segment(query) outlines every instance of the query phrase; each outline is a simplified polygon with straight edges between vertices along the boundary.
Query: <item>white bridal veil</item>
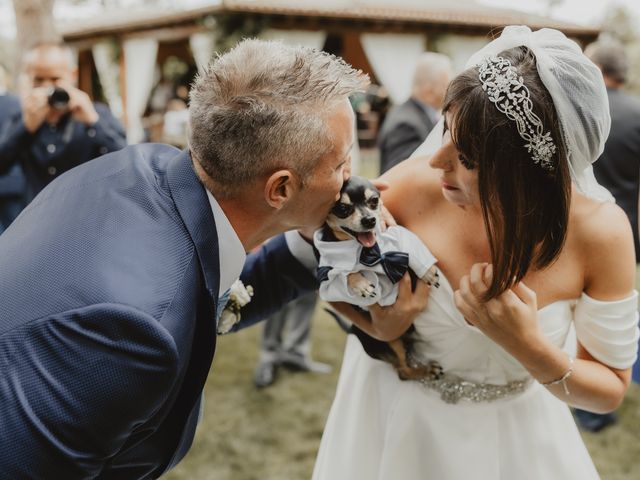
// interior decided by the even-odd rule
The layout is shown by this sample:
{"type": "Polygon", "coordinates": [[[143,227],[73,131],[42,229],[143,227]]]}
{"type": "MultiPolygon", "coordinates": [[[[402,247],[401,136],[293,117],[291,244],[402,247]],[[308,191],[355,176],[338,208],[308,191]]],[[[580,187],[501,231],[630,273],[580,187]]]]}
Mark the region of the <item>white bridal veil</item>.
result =
{"type": "MultiPolygon", "coordinates": [[[[496,55],[505,50],[520,46],[527,46],[536,57],[537,69],[543,83],[552,97],[560,122],[564,140],[568,150],[571,178],[578,191],[589,197],[601,201],[613,201],[611,194],[603,187],[598,184],[593,174],[592,164],[601,154],[610,129],[610,116],[607,94],[601,72],[582,52],[579,46],[559,31],[547,28],[532,32],[527,26],[510,26],[505,28],[500,36],[472,55],[466,64],[466,68],[476,66],[484,59],[496,55]]],[[[416,154],[430,154],[441,145],[442,131],[442,119],[421,146],[416,150],[416,154]]]]}

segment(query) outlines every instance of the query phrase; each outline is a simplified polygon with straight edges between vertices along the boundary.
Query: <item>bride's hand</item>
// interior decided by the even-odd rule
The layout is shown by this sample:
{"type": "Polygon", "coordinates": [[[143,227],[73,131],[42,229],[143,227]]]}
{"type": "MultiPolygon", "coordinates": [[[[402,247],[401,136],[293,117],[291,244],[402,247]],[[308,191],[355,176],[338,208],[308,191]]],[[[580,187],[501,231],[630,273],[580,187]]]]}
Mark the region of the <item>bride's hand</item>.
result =
{"type": "MultiPolygon", "coordinates": [[[[381,230],[384,231],[389,227],[398,225],[394,218],[388,210],[384,205],[381,199],[381,209],[380,213],[381,223],[381,230]]],[[[378,179],[372,180],[372,182],[376,188],[381,191],[387,190],[390,186],[388,182],[378,179]]]]}
{"type": "Polygon", "coordinates": [[[467,321],[478,328],[486,335],[511,353],[519,351],[541,335],[537,320],[537,297],[535,292],[520,282],[497,297],[485,302],[480,299],[487,290],[492,278],[492,266],[485,263],[473,265],[470,274],[462,277],[459,288],[454,295],[456,305],[467,321]]]}
{"type": "Polygon", "coordinates": [[[370,317],[353,309],[349,304],[337,302],[331,304],[336,310],[346,316],[363,331],[375,338],[382,341],[391,341],[400,337],[411,325],[419,313],[423,311],[426,306],[430,287],[424,281],[418,281],[414,292],[411,288],[411,279],[407,272],[398,284],[398,296],[395,304],[384,307],[375,304],[369,307],[370,317]]]}

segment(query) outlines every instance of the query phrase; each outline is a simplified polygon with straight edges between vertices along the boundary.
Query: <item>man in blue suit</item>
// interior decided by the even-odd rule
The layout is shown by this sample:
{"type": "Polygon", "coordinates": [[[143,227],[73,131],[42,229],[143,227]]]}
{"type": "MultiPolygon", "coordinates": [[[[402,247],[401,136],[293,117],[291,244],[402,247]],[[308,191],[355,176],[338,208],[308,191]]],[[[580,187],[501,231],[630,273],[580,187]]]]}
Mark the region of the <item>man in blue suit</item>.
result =
{"type": "MultiPolygon", "coordinates": [[[[13,165],[8,172],[0,176],[0,235],[17,216],[23,208],[23,199],[25,188],[25,179],[20,165],[13,165]]],[[[9,128],[9,120],[14,116],[20,112],[20,103],[18,97],[7,92],[5,88],[4,75],[4,70],[0,64],[0,139],[3,135],[3,132],[9,128]]]]}
{"type": "MultiPolygon", "coordinates": [[[[198,418],[202,388],[208,374],[216,344],[216,320],[224,293],[239,276],[256,291],[236,329],[252,324],[301,293],[316,288],[311,247],[293,229],[309,229],[321,223],[337,197],[348,168],[353,135],[353,114],[346,97],[364,87],[367,79],[340,60],[312,49],[287,47],[277,43],[247,40],[214,62],[192,87],[190,109],[190,149],[182,152],[169,146],[147,144],[129,147],[80,166],[61,176],[44,189],[0,238],[0,445],[0,478],[129,479],[157,478],[180,461],[191,445],[198,418]],[[245,259],[245,252],[286,230],[256,253],[245,259]]],[[[410,323],[412,310],[397,307],[397,323],[373,325],[382,339],[396,338],[410,323]]]]}

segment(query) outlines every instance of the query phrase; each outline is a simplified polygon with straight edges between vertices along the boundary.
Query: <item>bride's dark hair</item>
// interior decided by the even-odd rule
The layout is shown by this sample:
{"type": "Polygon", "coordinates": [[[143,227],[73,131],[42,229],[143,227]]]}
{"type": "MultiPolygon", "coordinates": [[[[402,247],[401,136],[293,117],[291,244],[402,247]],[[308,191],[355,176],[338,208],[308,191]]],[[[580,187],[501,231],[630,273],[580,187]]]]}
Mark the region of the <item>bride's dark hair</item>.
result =
{"type": "Polygon", "coordinates": [[[530,268],[544,269],[557,259],[566,239],[571,195],[571,182],[567,159],[567,149],[562,139],[559,121],[551,97],[537,74],[535,57],[527,47],[517,47],[502,52],[498,55],[509,60],[523,80],[530,93],[534,113],[540,118],[545,132],[550,132],[557,149],[553,157],[554,170],[550,171],[534,163],[532,156],[525,147],[526,142],[519,134],[515,122],[499,111],[482,88],[477,67],[468,69],[455,78],[449,86],[442,111],[448,113],[452,139],[460,154],[465,157],[464,165],[468,168],[477,168],[479,181],[479,193],[484,222],[488,237],[493,267],[493,279],[484,300],[496,297],[522,279],[530,268]]]}

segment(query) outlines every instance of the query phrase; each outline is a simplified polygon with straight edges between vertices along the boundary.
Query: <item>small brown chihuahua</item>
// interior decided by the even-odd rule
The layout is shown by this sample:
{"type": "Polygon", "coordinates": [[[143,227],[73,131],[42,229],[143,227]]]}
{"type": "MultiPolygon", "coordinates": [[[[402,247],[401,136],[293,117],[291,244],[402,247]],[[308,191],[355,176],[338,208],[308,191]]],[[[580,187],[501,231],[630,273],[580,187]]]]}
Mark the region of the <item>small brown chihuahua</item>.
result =
{"type": "MultiPolygon", "coordinates": [[[[315,233],[315,244],[320,254],[320,265],[318,269],[318,277],[321,284],[320,295],[326,301],[344,301],[354,304],[354,308],[365,307],[374,303],[385,305],[393,304],[397,296],[396,284],[407,271],[411,275],[414,288],[418,277],[416,272],[421,272],[420,280],[431,286],[439,287],[439,275],[435,266],[435,259],[417,237],[402,227],[390,227],[384,233],[379,230],[382,204],[379,190],[368,180],[362,177],[353,176],[344,183],[338,200],[328,216],[324,228],[315,233]],[[397,247],[403,245],[416,246],[415,250],[427,252],[420,254],[409,251],[380,251],[388,246],[397,247]]],[[[402,337],[386,343],[375,339],[352,324],[347,330],[357,336],[368,356],[386,361],[394,366],[401,379],[439,378],[443,371],[435,361],[425,365],[413,365],[408,359],[415,332],[413,325],[402,337]]],[[[330,312],[344,329],[344,323],[335,313],[330,312]]]]}

